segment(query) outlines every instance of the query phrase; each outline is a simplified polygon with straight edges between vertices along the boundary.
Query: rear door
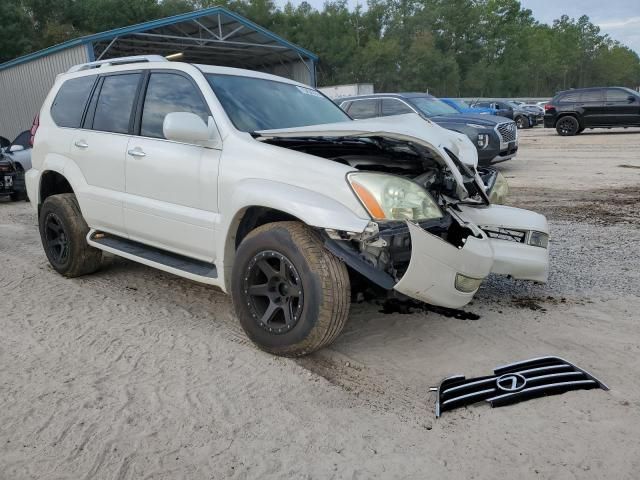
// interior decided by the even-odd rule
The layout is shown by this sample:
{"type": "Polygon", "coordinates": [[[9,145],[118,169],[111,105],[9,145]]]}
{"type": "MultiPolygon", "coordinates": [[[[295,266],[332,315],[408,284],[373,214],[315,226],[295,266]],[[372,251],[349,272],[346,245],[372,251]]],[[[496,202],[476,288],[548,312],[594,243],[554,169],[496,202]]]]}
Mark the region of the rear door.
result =
{"type": "Polygon", "coordinates": [[[210,262],[215,261],[214,240],[214,229],[218,222],[217,181],[221,150],[168,140],[163,135],[163,122],[167,114],[174,112],[190,112],[200,116],[205,123],[209,121],[210,111],[198,87],[190,76],[177,71],[151,71],[145,91],[141,96],[135,130],[138,134],[130,138],[126,151],[126,180],[125,225],[130,238],[167,250],[210,262]]]}
{"type": "Polygon", "coordinates": [[[608,115],[607,109],[604,106],[603,89],[593,89],[580,92],[577,107],[578,111],[582,113],[584,127],[602,125],[608,125],[611,120],[608,115]]]}
{"type": "Polygon", "coordinates": [[[605,109],[608,121],[612,125],[636,125],[640,124],[640,97],[631,93],[631,92],[621,88],[609,88],[605,90],[605,109]]]}
{"type": "Polygon", "coordinates": [[[134,104],[142,76],[140,72],[135,71],[104,75],[100,77],[93,93],[82,127],[75,130],[70,148],[70,155],[81,171],[87,183],[87,188],[76,193],[83,197],[80,202],[85,219],[91,227],[125,236],[123,209],[123,198],[125,190],[125,156],[133,119],[134,104]]]}

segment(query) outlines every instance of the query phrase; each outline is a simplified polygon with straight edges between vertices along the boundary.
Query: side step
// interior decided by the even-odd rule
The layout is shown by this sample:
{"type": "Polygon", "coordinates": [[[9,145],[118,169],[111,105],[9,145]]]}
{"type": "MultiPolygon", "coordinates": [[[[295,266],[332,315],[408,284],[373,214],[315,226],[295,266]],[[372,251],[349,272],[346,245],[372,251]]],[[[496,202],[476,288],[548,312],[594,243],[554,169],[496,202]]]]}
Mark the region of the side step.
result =
{"type": "Polygon", "coordinates": [[[143,264],[196,281],[214,285],[219,285],[217,270],[214,264],[191,258],[164,250],[111,234],[91,230],[87,236],[87,243],[94,247],[128,259],[143,264]]]}

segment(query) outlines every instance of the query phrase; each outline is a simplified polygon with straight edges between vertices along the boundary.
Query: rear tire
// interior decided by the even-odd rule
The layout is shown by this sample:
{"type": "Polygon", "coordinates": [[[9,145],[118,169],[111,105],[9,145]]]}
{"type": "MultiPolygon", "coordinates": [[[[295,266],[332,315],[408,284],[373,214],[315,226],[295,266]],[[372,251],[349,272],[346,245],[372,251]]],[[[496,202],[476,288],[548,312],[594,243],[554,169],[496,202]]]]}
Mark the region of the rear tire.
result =
{"type": "Polygon", "coordinates": [[[283,356],[294,357],[306,355],[332,343],[341,332],[347,320],[350,306],[350,286],[347,268],[340,260],[325,249],[320,236],[301,222],[287,221],[266,224],[252,231],[244,238],[237,251],[233,267],[231,285],[233,304],[241,325],[248,336],[258,347],[270,353],[283,356]]]}
{"type": "Polygon", "coordinates": [[[556,125],[556,129],[557,133],[561,136],[573,136],[579,133],[580,126],[578,120],[574,117],[569,115],[562,117],[557,121],[556,125]]]}
{"type": "Polygon", "coordinates": [[[89,229],[83,217],[74,194],[66,194],[48,196],[41,207],[39,218],[39,226],[42,243],[49,262],[57,272],[67,277],[71,278],[95,272],[100,268],[102,259],[102,251],[89,246],[85,240],[89,229]]]}

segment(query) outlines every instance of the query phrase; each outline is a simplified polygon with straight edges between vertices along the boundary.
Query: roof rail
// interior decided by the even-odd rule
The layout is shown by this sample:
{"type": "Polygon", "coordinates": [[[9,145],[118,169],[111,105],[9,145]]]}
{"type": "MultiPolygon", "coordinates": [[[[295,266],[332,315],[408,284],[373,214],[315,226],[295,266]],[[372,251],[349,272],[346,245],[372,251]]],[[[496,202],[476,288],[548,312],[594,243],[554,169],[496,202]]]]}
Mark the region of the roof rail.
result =
{"type": "Polygon", "coordinates": [[[104,60],[90,62],[73,66],[66,72],[69,73],[77,72],[94,68],[99,68],[105,66],[121,65],[126,64],[146,62],[165,62],[170,61],[159,55],[142,55],[140,56],[134,56],[115,58],[104,60]]]}

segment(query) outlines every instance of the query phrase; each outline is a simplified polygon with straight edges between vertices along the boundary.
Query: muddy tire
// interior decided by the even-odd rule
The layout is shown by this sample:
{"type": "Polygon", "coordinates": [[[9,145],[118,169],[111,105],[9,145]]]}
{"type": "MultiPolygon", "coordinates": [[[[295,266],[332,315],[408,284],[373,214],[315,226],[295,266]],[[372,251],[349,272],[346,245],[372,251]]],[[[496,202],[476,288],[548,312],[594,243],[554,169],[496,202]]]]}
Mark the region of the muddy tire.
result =
{"type": "Polygon", "coordinates": [[[348,317],[350,305],[350,286],[347,268],[343,263],[324,248],[319,234],[302,223],[288,221],[266,224],[250,232],[238,248],[232,271],[231,290],[235,311],[246,334],[258,347],[272,354],[293,357],[306,355],[332,343],[341,332],[348,317]]]}
{"type": "Polygon", "coordinates": [[[573,136],[579,133],[580,127],[578,120],[574,117],[569,115],[560,118],[556,124],[556,129],[557,133],[561,136],[573,136]]]}
{"type": "Polygon", "coordinates": [[[42,243],[47,257],[53,268],[59,273],[67,277],[71,278],[95,272],[101,267],[102,251],[89,246],[86,241],[86,236],[89,228],[82,216],[78,203],[74,194],[60,194],[47,197],[41,208],[39,218],[39,226],[42,243]]]}

